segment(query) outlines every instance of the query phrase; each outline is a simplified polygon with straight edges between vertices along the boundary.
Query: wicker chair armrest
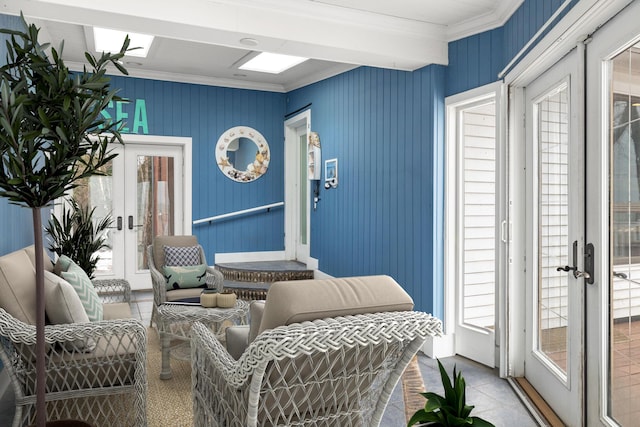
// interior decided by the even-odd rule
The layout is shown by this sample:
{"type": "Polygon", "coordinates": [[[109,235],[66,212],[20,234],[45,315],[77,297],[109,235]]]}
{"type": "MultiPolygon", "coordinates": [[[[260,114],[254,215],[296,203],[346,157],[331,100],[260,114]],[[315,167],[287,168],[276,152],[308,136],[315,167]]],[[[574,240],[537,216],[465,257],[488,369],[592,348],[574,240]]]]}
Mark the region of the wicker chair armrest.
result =
{"type": "MultiPolygon", "coordinates": [[[[146,341],[146,328],[138,319],[118,319],[93,322],[50,325],[45,325],[45,343],[50,344],[56,344],[91,338],[96,339],[103,337],[107,338],[113,336],[128,336],[135,343],[139,342],[143,348],[146,341]]],[[[0,335],[7,337],[12,343],[35,347],[36,339],[36,327],[19,321],[0,308],[0,335]]]]}
{"type": "Polygon", "coordinates": [[[124,279],[94,279],[92,282],[98,294],[104,303],[112,303],[125,302],[130,303],[131,299],[131,287],[128,281],[124,279]]]}
{"type": "Polygon", "coordinates": [[[155,305],[163,304],[166,300],[166,280],[160,271],[150,265],[149,270],[151,275],[152,283],[152,288],[154,297],[154,301],[155,305]]]}
{"type": "Polygon", "coordinates": [[[241,387],[246,381],[247,375],[237,376],[238,366],[238,362],[231,356],[212,331],[200,322],[196,322],[192,325],[191,334],[192,363],[195,365],[192,369],[197,369],[198,373],[213,370],[214,374],[222,376],[229,385],[236,388],[241,387]],[[208,367],[204,370],[199,370],[198,367],[208,367]]]}
{"type": "Polygon", "coordinates": [[[219,292],[222,292],[224,287],[224,278],[221,272],[214,267],[208,266],[206,270],[207,275],[206,278],[207,288],[211,289],[215,289],[219,292]]]}

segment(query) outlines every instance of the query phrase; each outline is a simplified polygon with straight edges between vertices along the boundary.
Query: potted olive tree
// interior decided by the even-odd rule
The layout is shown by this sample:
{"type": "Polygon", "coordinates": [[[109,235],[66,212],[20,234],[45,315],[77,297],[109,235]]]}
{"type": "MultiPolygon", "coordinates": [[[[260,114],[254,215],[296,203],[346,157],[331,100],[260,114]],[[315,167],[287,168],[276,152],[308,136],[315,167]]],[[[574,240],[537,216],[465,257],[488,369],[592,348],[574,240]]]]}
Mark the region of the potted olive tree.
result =
{"type": "Polygon", "coordinates": [[[103,53],[99,58],[89,53],[85,54],[89,67],[78,73],[71,73],[62,59],[62,45],[57,49],[44,45],[38,42],[39,29],[33,24],[27,24],[23,17],[24,31],[1,29],[1,33],[8,34],[6,65],[0,67],[0,194],[12,203],[31,209],[36,253],[36,298],[37,304],[36,333],[36,416],[37,426],[42,427],[46,424],[45,389],[45,317],[43,247],[41,209],[76,186],[79,180],[96,173],[114,156],[108,149],[111,142],[122,142],[120,133],[121,123],[106,120],[100,113],[111,101],[118,99],[106,74],[107,65],[112,64],[123,73],[128,72],[119,64],[130,44],[127,37],[119,53],[103,53]]]}

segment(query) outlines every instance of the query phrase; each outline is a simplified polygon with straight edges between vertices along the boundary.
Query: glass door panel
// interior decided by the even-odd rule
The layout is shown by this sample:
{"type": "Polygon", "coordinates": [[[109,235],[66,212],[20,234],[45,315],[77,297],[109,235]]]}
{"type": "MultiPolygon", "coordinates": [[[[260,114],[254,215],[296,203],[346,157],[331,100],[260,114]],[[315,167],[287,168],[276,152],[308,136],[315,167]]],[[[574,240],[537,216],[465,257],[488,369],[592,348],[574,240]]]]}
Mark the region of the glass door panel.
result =
{"type": "Polygon", "coordinates": [[[572,246],[568,233],[568,124],[568,85],[564,83],[545,95],[534,104],[534,114],[537,118],[537,144],[539,153],[538,178],[538,225],[538,252],[537,319],[537,351],[547,362],[556,366],[564,377],[566,376],[568,344],[568,291],[569,277],[565,271],[558,271],[557,266],[573,265],[569,257],[568,248],[572,246]]]}
{"type": "Polygon", "coordinates": [[[105,175],[94,175],[80,180],[79,186],[73,189],[70,194],[78,203],[83,208],[95,209],[92,216],[94,227],[108,216],[112,216],[113,224],[105,233],[107,247],[103,248],[96,253],[98,260],[94,274],[97,276],[114,273],[114,264],[112,247],[114,243],[114,235],[117,224],[117,218],[113,217],[112,213],[114,209],[112,197],[113,193],[113,159],[104,166],[99,171],[105,175]]]}
{"type": "Polygon", "coordinates": [[[146,251],[147,246],[152,243],[154,236],[161,235],[174,235],[174,157],[138,155],[137,160],[137,207],[136,211],[137,221],[135,228],[137,232],[136,243],[137,270],[148,270],[148,263],[146,251]]]}
{"type": "Polygon", "coordinates": [[[636,45],[626,49],[611,60],[612,74],[610,89],[610,144],[611,178],[610,227],[609,232],[611,260],[611,268],[609,280],[609,342],[608,346],[609,360],[609,416],[624,426],[635,425],[640,414],[640,179],[638,172],[640,165],[640,46],[636,45]]]}

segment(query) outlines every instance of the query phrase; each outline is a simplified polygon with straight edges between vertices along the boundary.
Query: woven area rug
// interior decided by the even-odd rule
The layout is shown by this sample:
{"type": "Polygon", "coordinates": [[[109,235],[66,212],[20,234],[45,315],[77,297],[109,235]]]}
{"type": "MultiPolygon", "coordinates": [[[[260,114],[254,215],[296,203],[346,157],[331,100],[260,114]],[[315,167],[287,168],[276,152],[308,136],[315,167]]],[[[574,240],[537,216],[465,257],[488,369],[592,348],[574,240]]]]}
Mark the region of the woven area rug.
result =
{"type": "MultiPolygon", "coordinates": [[[[148,340],[147,361],[148,392],[147,407],[148,427],[191,427],[193,423],[191,395],[191,366],[189,361],[171,358],[172,378],[168,380],[160,380],[159,376],[161,368],[161,354],[158,333],[154,328],[148,328],[147,333],[148,340]]],[[[403,395],[405,403],[405,414],[408,420],[413,413],[424,406],[424,398],[418,394],[425,390],[417,359],[415,356],[402,376],[403,395]]]]}
{"type": "Polygon", "coordinates": [[[191,427],[193,424],[191,394],[191,367],[190,362],[171,358],[172,378],[164,381],[159,378],[161,367],[161,354],[158,333],[154,328],[147,328],[148,341],[147,354],[147,370],[148,386],[147,415],[149,427],[191,427]]]}

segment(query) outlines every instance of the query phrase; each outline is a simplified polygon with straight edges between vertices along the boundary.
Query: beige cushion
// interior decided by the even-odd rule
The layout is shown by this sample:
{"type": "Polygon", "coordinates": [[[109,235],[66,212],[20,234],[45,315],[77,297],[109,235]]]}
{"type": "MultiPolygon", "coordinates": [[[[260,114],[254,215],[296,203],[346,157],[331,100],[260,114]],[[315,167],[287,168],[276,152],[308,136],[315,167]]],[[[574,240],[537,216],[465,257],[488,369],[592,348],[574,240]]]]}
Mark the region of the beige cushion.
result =
{"type": "MultiPolygon", "coordinates": [[[[45,271],[54,272],[54,265],[49,256],[43,248],[43,265],[45,271]]],[[[35,245],[31,245],[23,249],[27,254],[35,272],[35,263],[36,265],[35,256],[35,245]]]]}
{"type": "Polygon", "coordinates": [[[185,236],[155,236],[153,243],[153,261],[156,268],[161,270],[161,268],[165,265],[164,246],[183,247],[199,245],[196,237],[192,235],[187,235],[185,236]]]}
{"type": "Polygon", "coordinates": [[[226,339],[226,347],[229,354],[235,359],[239,359],[242,354],[250,343],[254,340],[258,333],[264,309],[265,301],[260,300],[258,301],[252,301],[249,308],[250,324],[248,325],[231,325],[225,329],[226,339]]]}
{"type": "MultiPolygon", "coordinates": [[[[87,323],[90,322],[89,318],[79,297],[72,285],[67,282],[62,278],[49,271],[44,271],[45,308],[48,319],[51,324],[87,323]]],[[[90,338],[86,340],[79,340],[65,343],[66,348],[70,351],[92,351],[96,346],[95,340],[90,338]]]]}
{"type": "Polygon", "coordinates": [[[132,315],[129,303],[110,303],[103,305],[103,320],[110,320],[125,319],[132,318],[132,315]]]}
{"type": "Polygon", "coordinates": [[[36,301],[35,270],[31,262],[27,253],[23,248],[19,250],[0,257],[0,307],[4,309],[15,318],[27,324],[35,325],[36,321],[36,301]]]}
{"type": "Polygon", "coordinates": [[[248,346],[249,340],[248,341],[250,326],[248,325],[231,325],[225,329],[225,343],[227,351],[232,358],[238,360],[248,346]]]}
{"type": "Polygon", "coordinates": [[[250,343],[255,339],[258,334],[264,313],[265,305],[265,301],[252,301],[250,305],[250,320],[249,325],[250,327],[249,332],[248,343],[250,343]]]}
{"type": "Polygon", "coordinates": [[[180,289],[170,290],[166,291],[166,301],[176,301],[181,300],[187,298],[199,298],[203,290],[202,288],[186,288],[180,289]]]}
{"type": "Polygon", "coordinates": [[[324,318],[358,314],[392,311],[408,311],[413,310],[413,300],[395,280],[388,276],[381,275],[315,280],[285,281],[272,284],[267,294],[264,312],[258,333],[283,325],[324,318]]]}
{"type": "Polygon", "coordinates": [[[44,271],[45,287],[45,308],[49,321],[53,324],[82,323],[88,323],[89,319],[80,299],[74,288],[62,278],[49,271],[44,271]]]}

